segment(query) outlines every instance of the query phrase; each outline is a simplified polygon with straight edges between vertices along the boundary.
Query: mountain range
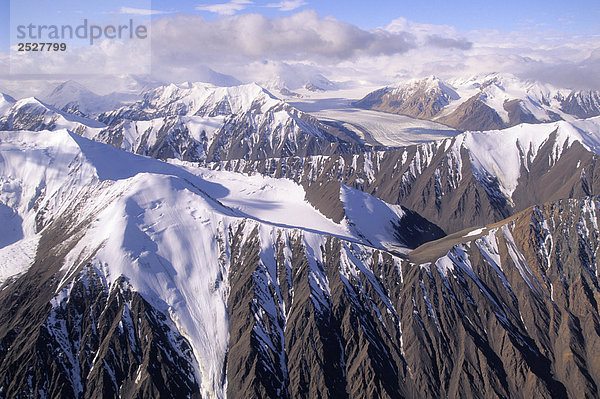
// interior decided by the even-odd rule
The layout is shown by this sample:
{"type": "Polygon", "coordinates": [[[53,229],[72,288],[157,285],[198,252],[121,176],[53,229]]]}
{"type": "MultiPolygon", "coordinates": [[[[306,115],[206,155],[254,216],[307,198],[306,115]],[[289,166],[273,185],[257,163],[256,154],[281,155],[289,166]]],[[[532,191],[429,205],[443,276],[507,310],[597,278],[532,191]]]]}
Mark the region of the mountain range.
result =
{"type": "Polygon", "coordinates": [[[600,115],[600,92],[592,90],[577,90],[559,89],[547,84],[531,81],[523,81],[512,75],[495,73],[444,82],[434,76],[380,89],[370,93],[354,104],[358,107],[406,115],[413,117],[435,121],[463,131],[472,130],[490,130],[507,128],[523,123],[541,123],[578,118],[586,118],[600,115]]]}
{"type": "Polygon", "coordinates": [[[215,86],[208,83],[167,84],[148,88],[134,97],[96,95],[75,82],[64,82],[42,99],[0,96],[0,303],[0,397],[37,397],[351,398],[528,397],[599,397],[600,293],[597,253],[600,246],[600,124],[598,92],[560,89],[496,74],[443,82],[433,77],[375,91],[355,104],[377,112],[392,112],[442,123],[457,129],[439,139],[418,141],[418,133],[398,128],[397,137],[408,134],[417,144],[388,147],[349,128],[301,111],[257,84],[215,86]]]}
{"type": "Polygon", "coordinates": [[[203,83],[187,83],[178,85],[172,84],[145,91],[138,101],[100,114],[93,119],[73,114],[56,108],[35,98],[27,98],[14,103],[0,119],[0,130],[37,130],[66,128],[86,137],[113,145],[125,150],[162,159],[176,158],[188,161],[208,161],[241,158],[257,159],[293,155],[310,155],[360,151],[365,146],[354,134],[324,125],[315,118],[292,107],[256,84],[227,87],[218,87],[203,83]]]}

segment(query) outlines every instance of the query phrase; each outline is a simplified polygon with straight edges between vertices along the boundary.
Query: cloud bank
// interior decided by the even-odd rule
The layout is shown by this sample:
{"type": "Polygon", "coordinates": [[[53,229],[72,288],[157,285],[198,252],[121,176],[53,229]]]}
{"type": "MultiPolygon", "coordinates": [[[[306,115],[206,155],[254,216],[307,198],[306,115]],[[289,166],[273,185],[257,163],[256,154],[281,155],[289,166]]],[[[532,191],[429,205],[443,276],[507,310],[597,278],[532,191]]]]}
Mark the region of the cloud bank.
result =
{"type": "MultiPolygon", "coordinates": [[[[77,61],[85,60],[90,65],[99,66],[105,74],[122,75],[124,70],[151,75],[152,79],[168,82],[206,80],[207,68],[230,75],[244,82],[255,81],[283,80],[292,86],[311,75],[320,74],[344,86],[374,86],[392,84],[398,81],[432,74],[444,78],[494,72],[509,72],[527,79],[539,80],[559,86],[580,89],[600,89],[600,35],[576,36],[554,31],[528,28],[512,32],[486,31],[461,31],[453,26],[422,24],[399,17],[384,27],[366,30],[332,17],[321,17],[313,10],[305,10],[285,16],[269,17],[259,14],[232,14],[254,4],[251,0],[233,0],[226,3],[197,6],[221,15],[217,20],[207,20],[201,16],[181,15],[166,15],[151,22],[151,47],[142,49],[134,43],[111,41],[62,56],[46,57],[43,62],[23,64],[33,72],[68,75],[75,72],[71,66],[77,61]],[[151,71],[138,67],[140,61],[151,59],[151,71]]],[[[304,0],[285,0],[267,5],[282,10],[293,10],[306,5],[304,0]]],[[[139,13],[145,10],[132,9],[127,11],[139,13]]]]}
{"type": "Polygon", "coordinates": [[[160,57],[176,57],[179,62],[195,62],[199,60],[214,62],[237,62],[252,61],[260,59],[310,61],[328,63],[368,56],[385,55],[404,53],[415,47],[414,38],[409,33],[403,32],[394,33],[384,30],[367,31],[350,24],[342,22],[330,17],[320,18],[314,10],[306,10],[287,17],[270,18],[259,14],[238,15],[207,22],[200,16],[179,16],[172,18],[164,18],[153,24],[153,55],[160,57]]]}

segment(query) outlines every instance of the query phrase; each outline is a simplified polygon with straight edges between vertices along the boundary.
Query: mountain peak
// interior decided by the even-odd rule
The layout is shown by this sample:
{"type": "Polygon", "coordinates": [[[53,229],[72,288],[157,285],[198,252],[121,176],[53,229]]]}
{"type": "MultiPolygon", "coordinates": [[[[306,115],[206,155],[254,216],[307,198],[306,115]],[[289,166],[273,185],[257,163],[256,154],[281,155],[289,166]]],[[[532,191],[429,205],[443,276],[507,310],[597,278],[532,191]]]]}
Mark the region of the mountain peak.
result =
{"type": "Polygon", "coordinates": [[[9,95],[4,93],[0,93],[0,98],[4,101],[13,103],[16,102],[16,99],[9,95]]]}
{"type": "Polygon", "coordinates": [[[452,102],[460,98],[457,92],[449,85],[434,76],[431,76],[426,78],[410,80],[395,87],[387,88],[370,94],[362,100],[355,102],[356,106],[370,108],[382,111],[403,114],[414,117],[424,119],[430,119],[437,115],[441,110],[452,102]]]}
{"type": "Polygon", "coordinates": [[[54,130],[63,128],[82,133],[87,129],[99,129],[106,126],[99,121],[62,111],[51,105],[35,97],[29,97],[14,102],[0,119],[0,130],[54,130]]]}
{"type": "Polygon", "coordinates": [[[235,86],[221,87],[215,86],[209,83],[199,82],[180,84],[171,84],[150,90],[143,94],[143,100],[133,106],[139,109],[145,109],[153,114],[157,109],[162,114],[192,115],[225,114],[236,114],[246,112],[257,107],[261,110],[263,106],[271,107],[282,101],[256,83],[252,83],[235,86]]]}
{"type": "Polygon", "coordinates": [[[77,93],[94,93],[79,82],[72,80],[68,80],[58,85],[51,91],[50,95],[55,94],[62,92],[77,93]]]}
{"type": "Polygon", "coordinates": [[[54,107],[51,106],[43,102],[43,101],[36,97],[26,97],[15,102],[14,105],[17,108],[28,105],[32,105],[39,106],[45,108],[49,110],[55,111],[54,107]]]}
{"type": "Polygon", "coordinates": [[[402,95],[413,95],[418,92],[429,92],[433,91],[434,93],[445,97],[449,100],[455,100],[459,98],[453,87],[449,84],[440,79],[436,75],[431,75],[424,78],[416,79],[412,79],[400,84],[396,85],[392,90],[398,93],[405,93],[402,95]]]}
{"type": "Polygon", "coordinates": [[[359,107],[404,115],[438,122],[460,130],[489,130],[506,128],[523,123],[541,123],[578,118],[589,118],[600,114],[600,91],[575,91],[568,89],[558,89],[552,85],[533,80],[526,80],[510,73],[493,72],[452,79],[447,83],[433,75],[420,79],[415,79],[370,93],[361,100],[355,103],[359,107]]]}
{"type": "Polygon", "coordinates": [[[12,97],[6,94],[2,93],[0,93],[0,117],[10,109],[16,102],[16,100],[12,97]]]}
{"type": "Polygon", "coordinates": [[[73,80],[68,80],[56,86],[49,94],[42,97],[43,101],[61,111],[81,116],[88,117],[99,114],[104,111],[118,107],[124,103],[126,99],[131,99],[131,96],[123,93],[113,93],[106,95],[98,95],[80,83],[73,80]]]}

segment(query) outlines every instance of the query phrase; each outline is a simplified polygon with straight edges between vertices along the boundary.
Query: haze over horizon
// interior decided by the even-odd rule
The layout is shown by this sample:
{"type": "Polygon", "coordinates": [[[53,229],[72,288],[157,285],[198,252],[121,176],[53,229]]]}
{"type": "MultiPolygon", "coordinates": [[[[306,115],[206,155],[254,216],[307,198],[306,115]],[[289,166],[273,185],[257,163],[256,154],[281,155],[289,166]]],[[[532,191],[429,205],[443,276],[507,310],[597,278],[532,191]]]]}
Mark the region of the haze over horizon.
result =
{"type": "Polygon", "coordinates": [[[475,7],[466,1],[448,3],[433,1],[421,4],[383,1],[368,4],[355,1],[347,2],[342,6],[332,1],[314,2],[304,0],[268,1],[233,0],[229,1],[133,1],[125,3],[114,1],[82,6],[71,1],[62,1],[50,7],[38,1],[11,2],[3,0],[0,6],[10,12],[3,12],[0,20],[7,28],[0,32],[0,89],[16,95],[34,94],[49,84],[74,78],[101,94],[120,88],[123,75],[138,75],[164,82],[202,81],[213,71],[231,76],[242,82],[266,82],[279,79],[293,86],[294,78],[321,75],[343,87],[377,86],[430,75],[448,78],[495,72],[512,73],[524,79],[535,79],[561,87],[580,89],[600,89],[600,7],[594,1],[550,2],[495,2],[475,7]],[[66,53],[44,54],[41,61],[19,61],[19,73],[10,73],[9,44],[15,45],[14,24],[19,15],[37,23],[77,25],[84,18],[103,24],[132,18],[150,27],[150,41],[105,40],[91,46],[72,46],[66,53]]]}

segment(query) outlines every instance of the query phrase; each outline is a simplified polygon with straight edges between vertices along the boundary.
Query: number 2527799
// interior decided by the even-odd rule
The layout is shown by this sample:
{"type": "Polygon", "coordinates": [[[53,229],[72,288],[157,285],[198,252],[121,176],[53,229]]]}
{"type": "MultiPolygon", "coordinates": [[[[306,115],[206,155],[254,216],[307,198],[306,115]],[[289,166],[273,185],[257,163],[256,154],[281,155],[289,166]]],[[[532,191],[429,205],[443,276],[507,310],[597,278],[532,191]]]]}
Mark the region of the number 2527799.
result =
{"type": "Polygon", "coordinates": [[[66,43],[39,43],[36,42],[32,43],[17,43],[17,50],[20,51],[30,52],[31,51],[35,52],[50,51],[66,51],[67,47],[66,43]]]}

